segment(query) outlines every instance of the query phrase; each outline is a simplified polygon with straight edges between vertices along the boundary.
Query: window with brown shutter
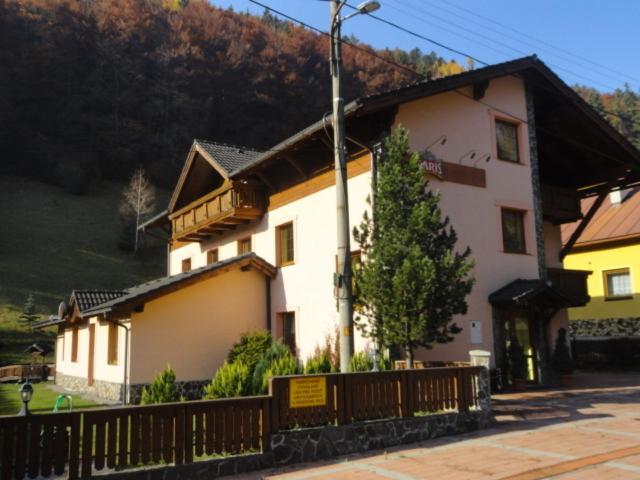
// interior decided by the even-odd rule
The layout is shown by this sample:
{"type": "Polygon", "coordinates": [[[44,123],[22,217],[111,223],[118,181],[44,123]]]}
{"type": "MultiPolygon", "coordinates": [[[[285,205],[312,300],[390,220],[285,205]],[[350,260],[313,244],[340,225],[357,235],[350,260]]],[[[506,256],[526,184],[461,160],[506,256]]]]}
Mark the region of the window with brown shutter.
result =
{"type": "Polygon", "coordinates": [[[285,224],[281,225],[276,228],[276,264],[281,267],[293,264],[294,262],[294,246],[293,223],[290,222],[285,224]]]}
{"type": "Polygon", "coordinates": [[[108,364],[113,365],[117,365],[118,361],[118,329],[117,325],[110,323],[108,330],[108,364]]]}
{"type": "Polygon", "coordinates": [[[276,314],[279,321],[280,337],[284,345],[288,346],[293,355],[297,354],[295,323],[295,312],[284,312],[276,314]]]}
{"type": "Polygon", "coordinates": [[[73,362],[77,362],[78,360],[78,327],[73,327],[72,332],[71,358],[72,363],[73,362]]]}
{"type": "Polygon", "coordinates": [[[212,264],[218,262],[218,249],[207,250],[207,265],[212,264]]]}
{"type": "Polygon", "coordinates": [[[524,218],[525,212],[521,210],[502,208],[501,211],[502,229],[503,243],[503,251],[506,253],[526,253],[526,248],[524,222],[524,218]]]}
{"type": "Polygon", "coordinates": [[[251,238],[252,237],[247,237],[242,239],[238,240],[237,245],[237,250],[238,255],[249,253],[252,251],[251,238]]]}
{"type": "Polygon", "coordinates": [[[191,258],[187,258],[182,260],[181,269],[182,274],[191,270],[191,258]]]}
{"type": "Polygon", "coordinates": [[[518,136],[518,124],[502,120],[496,119],[495,123],[496,143],[496,151],[498,159],[515,163],[520,163],[518,136]]]}

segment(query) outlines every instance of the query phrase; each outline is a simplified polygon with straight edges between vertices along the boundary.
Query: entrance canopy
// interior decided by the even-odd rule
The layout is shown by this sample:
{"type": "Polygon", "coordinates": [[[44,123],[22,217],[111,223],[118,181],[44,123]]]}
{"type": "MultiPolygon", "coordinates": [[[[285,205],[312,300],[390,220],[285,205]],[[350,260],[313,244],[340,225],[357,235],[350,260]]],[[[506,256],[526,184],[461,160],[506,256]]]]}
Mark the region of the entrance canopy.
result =
{"type": "Polygon", "coordinates": [[[511,306],[526,308],[534,306],[541,307],[566,308],[572,306],[573,302],[558,289],[549,282],[538,279],[529,280],[523,279],[518,279],[513,281],[489,295],[489,301],[492,305],[504,307],[511,306]]]}

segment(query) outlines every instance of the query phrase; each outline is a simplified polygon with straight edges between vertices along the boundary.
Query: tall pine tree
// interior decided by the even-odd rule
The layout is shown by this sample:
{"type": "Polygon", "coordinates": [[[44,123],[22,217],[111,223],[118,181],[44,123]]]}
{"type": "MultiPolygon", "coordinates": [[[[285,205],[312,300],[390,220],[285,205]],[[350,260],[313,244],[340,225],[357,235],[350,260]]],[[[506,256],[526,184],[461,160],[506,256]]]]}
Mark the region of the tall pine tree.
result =
{"type": "Polygon", "coordinates": [[[467,313],[466,297],[470,292],[474,281],[472,274],[473,264],[468,246],[462,253],[456,251],[457,235],[439,208],[440,195],[429,189],[419,154],[409,154],[408,132],[400,126],[384,143],[385,152],[373,190],[372,215],[365,214],[360,227],[354,229],[354,237],[359,242],[363,254],[362,263],[354,272],[358,297],[355,306],[364,316],[357,318],[357,324],[365,336],[374,338],[381,347],[399,346],[403,348],[409,368],[413,366],[414,350],[419,347],[431,348],[434,343],[448,343],[462,330],[452,321],[454,315],[467,313]]]}

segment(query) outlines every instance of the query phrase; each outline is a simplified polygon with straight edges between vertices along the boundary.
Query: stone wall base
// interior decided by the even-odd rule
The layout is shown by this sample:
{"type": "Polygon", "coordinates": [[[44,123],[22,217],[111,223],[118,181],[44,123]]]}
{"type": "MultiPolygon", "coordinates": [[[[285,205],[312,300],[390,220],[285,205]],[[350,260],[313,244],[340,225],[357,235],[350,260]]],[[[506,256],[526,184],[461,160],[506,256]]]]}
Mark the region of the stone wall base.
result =
{"type": "MultiPolygon", "coordinates": [[[[55,384],[67,390],[73,392],[89,394],[107,401],[122,401],[122,383],[109,382],[101,380],[95,379],[93,385],[89,386],[86,378],[67,375],[57,372],[55,380],[55,384]]],[[[176,382],[180,395],[187,400],[198,400],[202,398],[204,387],[212,380],[196,380],[194,381],[180,381],[176,382]]],[[[135,384],[129,386],[129,404],[139,404],[140,402],[143,388],[150,384],[135,384]]]]}
{"type": "Polygon", "coordinates": [[[366,422],[340,426],[331,426],[278,432],[271,436],[271,451],[265,453],[234,456],[198,462],[186,465],[155,467],[146,467],[124,471],[107,473],[109,479],[126,480],[203,480],[292,464],[332,458],[382,448],[387,448],[449,435],[459,434],[489,427],[494,422],[491,413],[486,411],[471,411],[473,412],[444,414],[366,422]]]}
{"type": "Polygon", "coordinates": [[[89,394],[108,401],[122,401],[122,383],[111,382],[95,379],[93,385],[89,386],[86,378],[67,375],[56,371],[55,384],[67,390],[81,394],[89,394]]]}
{"type": "Polygon", "coordinates": [[[569,324],[570,337],[574,338],[613,337],[640,337],[640,317],[629,317],[625,318],[590,319],[576,320],[571,320],[569,324]]]}

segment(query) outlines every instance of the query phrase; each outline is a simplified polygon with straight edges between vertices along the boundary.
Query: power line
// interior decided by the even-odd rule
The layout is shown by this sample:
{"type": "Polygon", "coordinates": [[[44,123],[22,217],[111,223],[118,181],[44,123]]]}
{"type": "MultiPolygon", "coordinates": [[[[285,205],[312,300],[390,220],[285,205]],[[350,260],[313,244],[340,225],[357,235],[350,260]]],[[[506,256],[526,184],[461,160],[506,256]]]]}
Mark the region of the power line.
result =
{"type": "MultiPolygon", "coordinates": [[[[411,4],[401,2],[401,0],[394,0],[398,3],[412,10],[420,12],[429,16],[429,18],[434,18],[465,32],[472,34],[501,46],[509,49],[521,55],[528,55],[528,53],[477,31],[472,30],[465,26],[451,21],[419,7],[411,4]]],[[[571,70],[558,64],[549,62],[550,65],[559,70],[562,70],[576,77],[604,87],[610,90],[616,89],[612,86],[571,70]]],[[[455,33],[429,21],[425,17],[417,16],[411,11],[404,10],[393,5],[387,4],[389,8],[394,9],[410,17],[457,35],[462,36],[461,34],[455,33]]],[[[615,80],[620,81],[619,77],[599,72],[594,72],[592,68],[590,71],[615,80]]],[[[504,52],[498,51],[494,47],[488,46],[468,37],[464,37],[497,52],[504,54],[504,52]]],[[[478,23],[471,21],[483,28],[489,30],[498,35],[506,36],[504,33],[498,32],[478,23]]],[[[529,42],[524,42],[511,36],[506,37],[529,45],[535,48],[540,48],[529,42]]],[[[573,63],[582,68],[588,68],[583,65],[564,57],[559,57],[569,62],[573,63]]],[[[467,21],[469,21],[454,13],[450,14],[467,21]]],[[[559,56],[556,54],[552,53],[552,55],[559,56]]]]}
{"type": "MultiPolygon", "coordinates": [[[[367,15],[395,27],[412,35],[435,44],[455,53],[470,58],[476,62],[484,65],[489,66],[490,64],[476,57],[457,50],[442,43],[428,38],[394,23],[368,13],[367,15]]],[[[384,57],[371,50],[347,41],[343,39],[343,43],[355,49],[363,52],[376,58],[413,74],[425,80],[430,80],[429,77],[407,66],[384,57]]],[[[328,37],[330,37],[329,33],[267,5],[257,0],[249,0],[249,1],[283,17],[306,28],[328,37]]],[[[502,113],[527,124],[527,120],[519,118],[518,116],[490,104],[458,90],[454,88],[453,92],[474,101],[489,107],[498,112],[502,113]]],[[[597,111],[618,117],[624,120],[630,121],[630,119],[616,113],[592,107],[597,111]]],[[[531,82],[545,89],[552,92],[548,87],[541,85],[536,82],[531,82]]],[[[505,74],[515,76],[514,74],[505,72],[505,74]]],[[[353,9],[353,5],[345,4],[353,9]]],[[[592,148],[586,145],[585,145],[586,148],[592,148]]],[[[601,152],[604,155],[609,155],[601,152]]]]}
{"type": "Polygon", "coordinates": [[[528,38],[529,38],[539,43],[580,59],[595,66],[608,70],[633,81],[640,82],[640,79],[630,76],[629,75],[615,70],[602,64],[600,64],[586,57],[581,56],[575,53],[539,39],[533,36],[497,21],[489,17],[484,16],[478,13],[466,8],[446,0],[439,0],[440,2],[466,12],[472,15],[483,19],[489,22],[528,38]]]}
{"type": "MultiPolygon", "coordinates": [[[[372,14],[366,14],[381,22],[421,39],[428,41],[433,41],[420,34],[401,26],[378,15],[372,14]]],[[[458,28],[469,32],[499,44],[514,51],[515,52],[525,56],[528,54],[523,51],[506,45],[487,36],[465,28],[454,23],[448,22],[452,25],[458,28]]],[[[608,89],[615,90],[615,88],[611,86],[576,73],[558,65],[550,64],[556,69],[565,71],[577,77],[580,77],[590,82],[604,86],[608,89]]],[[[489,65],[489,63],[467,54],[468,57],[485,65],[489,65]]],[[[434,24],[427,21],[422,17],[417,17],[419,19],[425,23],[432,25],[434,24]]],[[[440,28],[456,35],[461,36],[461,35],[441,27],[440,28]]],[[[357,8],[347,3],[346,5],[353,9],[358,9],[357,8]]],[[[405,14],[415,17],[410,12],[404,11],[405,14]]],[[[477,41],[469,38],[470,37],[464,37],[466,38],[477,43],[477,41]]],[[[396,7],[390,6],[396,10],[403,11],[396,7]]],[[[441,18],[434,15],[433,16],[437,18],[441,18]]],[[[486,47],[494,50],[492,47],[486,47]]]]}

